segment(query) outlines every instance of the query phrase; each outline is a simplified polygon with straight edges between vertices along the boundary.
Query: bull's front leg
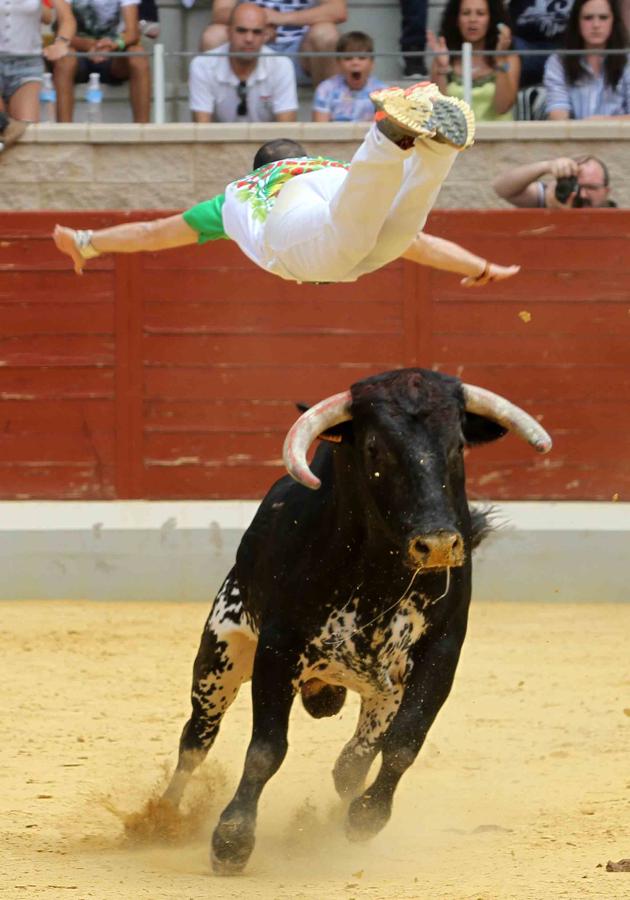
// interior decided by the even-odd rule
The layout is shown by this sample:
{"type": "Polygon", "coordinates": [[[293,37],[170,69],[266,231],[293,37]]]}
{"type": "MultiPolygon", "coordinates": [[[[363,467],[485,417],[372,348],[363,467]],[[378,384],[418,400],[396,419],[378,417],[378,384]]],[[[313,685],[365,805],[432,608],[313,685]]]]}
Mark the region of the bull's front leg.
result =
{"type": "Polygon", "coordinates": [[[231,874],[240,872],[246,864],[254,847],[258,800],[267,781],[275,774],[285,757],[288,746],[287,736],[289,716],[295,692],[293,684],[299,653],[296,648],[279,629],[273,628],[261,633],[253,667],[252,684],[253,727],[242,776],[234,797],[222,813],[212,837],[211,859],[214,871],[220,874],[231,874]]]}
{"type": "Polygon", "coordinates": [[[361,698],[361,708],[356,730],[350,741],[346,744],[334,766],[333,777],[337,792],[342,799],[351,799],[361,792],[370,767],[379,749],[379,742],[392,721],[399,707],[403,692],[402,686],[396,685],[387,693],[379,691],[361,698]]]}
{"type": "Polygon", "coordinates": [[[466,613],[455,623],[421,655],[414,654],[414,664],[398,713],[381,741],[382,761],[378,775],[370,787],[352,801],[348,811],[346,830],[351,840],[365,840],[378,833],[388,821],[391,815],[394,792],[403,774],[413,763],[437,714],[450,692],[465,633],[466,613]]]}

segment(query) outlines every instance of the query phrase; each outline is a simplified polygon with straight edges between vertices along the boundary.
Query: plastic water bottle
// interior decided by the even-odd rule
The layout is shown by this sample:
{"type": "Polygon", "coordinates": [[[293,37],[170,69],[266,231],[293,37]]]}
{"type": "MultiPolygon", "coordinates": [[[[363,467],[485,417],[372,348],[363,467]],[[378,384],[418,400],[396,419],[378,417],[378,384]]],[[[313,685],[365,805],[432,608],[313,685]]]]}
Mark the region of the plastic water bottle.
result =
{"type": "Polygon", "coordinates": [[[56,94],[51,73],[46,72],[43,76],[43,82],[40,94],[40,121],[44,123],[52,123],[56,121],[56,94]]]}
{"type": "Polygon", "coordinates": [[[87,118],[89,123],[97,123],[102,121],[102,103],[103,95],[100,82],[100,77],[99,73],[90,73],[89,80],[85,95],[85,99],[87,103],[87,118]]]}

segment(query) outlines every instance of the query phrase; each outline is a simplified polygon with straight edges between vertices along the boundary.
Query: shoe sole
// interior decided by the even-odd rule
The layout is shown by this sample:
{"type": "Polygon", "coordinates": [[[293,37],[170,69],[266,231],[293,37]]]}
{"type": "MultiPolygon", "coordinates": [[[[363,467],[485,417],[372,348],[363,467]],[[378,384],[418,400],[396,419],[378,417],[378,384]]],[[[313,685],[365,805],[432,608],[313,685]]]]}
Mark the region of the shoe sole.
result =
{"type": "Polygon", "coordinates": [[[3,151],[8,149],[20,139],[24,133],[27,127],[27,123],[14,119],[10,119],[4,130],[0,135],[0,141],[3,151]]]}
{"type": "Polygon", "coordinates": [[[394,87],[370,93],[370,97],[378,113],[386,118],[404,134],[413,137],[435,137],[435,128],[429,124],[433,111],[433,105],[430,99],[417,90],[414,97],[410,98],[402,88],[394,87]]]}
{"type": "MultiPolygon", "coordinates": [[[[474,114],[466,102],[457,98],[442,95],[436,87],[431,100],[433,108],[432,114],[427,124],[432,128],[436,140],[450,145],[460,150],[466,149],[474,143],[475,125],[474,114]]],[[[423,85],[410,87],[405,93],[412,101],[416,91],[426,96],[427,90],[423,85]]]]}

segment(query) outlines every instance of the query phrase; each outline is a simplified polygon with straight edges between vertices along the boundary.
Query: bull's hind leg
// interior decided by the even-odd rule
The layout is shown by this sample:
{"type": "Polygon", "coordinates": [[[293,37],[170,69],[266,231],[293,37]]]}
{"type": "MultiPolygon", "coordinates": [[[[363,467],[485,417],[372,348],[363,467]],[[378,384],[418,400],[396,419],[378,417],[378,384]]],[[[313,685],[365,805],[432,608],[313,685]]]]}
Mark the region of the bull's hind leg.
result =
{"type": "Polygon", "coordinates": [[[370,767],[379,750],[380,740],[396,714],[402,695],[402,688],[396,688],[388,693],[375,693],[368,696],[362,696],[360,714],[355,733],[342,751],[334,767],[333,776],[336,789],[341,799],[351,799],[361,792],[370,767]]]}
{"type": "Polygon", "coordinates": [[[256,645],[256,637],[244,611],[241,593],[232,570],[219,590],[204,629],[193,670],[193,681],[191,693],[192,715],[184,727],[180,741],[177,767],[162,798],[178,806],[191,774],[204,759],[215,740],[224,714],[235,698],[242,683],[250,678],[256,645]]]}

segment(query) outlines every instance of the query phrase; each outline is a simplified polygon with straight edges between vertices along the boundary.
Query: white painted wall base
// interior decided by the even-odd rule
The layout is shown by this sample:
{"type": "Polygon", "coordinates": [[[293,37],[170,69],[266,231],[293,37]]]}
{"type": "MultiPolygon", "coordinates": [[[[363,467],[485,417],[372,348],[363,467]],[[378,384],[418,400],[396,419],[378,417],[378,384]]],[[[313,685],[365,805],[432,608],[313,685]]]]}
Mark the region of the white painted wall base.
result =
{"type": "MultiPolygon", "coordinates": [[[[18,502],[0,502],[0,562],[3,571],[0,599],[189,600],[209,602],[232,564],[240,538],[257,508],[257,502],[18,502]]],[[[498,529],[479,548],[475,556],[474,597],[481,600],[630,601],[630,503],[514,503],[496,503],[498,529]]]]}

